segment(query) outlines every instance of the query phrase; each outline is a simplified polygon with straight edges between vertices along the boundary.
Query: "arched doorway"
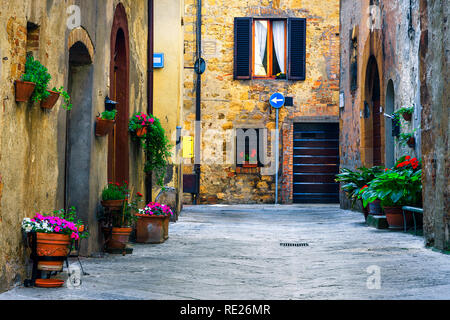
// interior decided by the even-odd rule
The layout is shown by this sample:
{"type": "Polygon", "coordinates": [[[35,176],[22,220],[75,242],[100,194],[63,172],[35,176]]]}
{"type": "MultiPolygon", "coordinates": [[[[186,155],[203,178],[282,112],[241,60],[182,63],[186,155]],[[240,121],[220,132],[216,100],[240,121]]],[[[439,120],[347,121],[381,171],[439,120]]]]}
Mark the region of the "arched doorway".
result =
{"type": "Polygon", "coordinates": [[[382,113],[380,109],[380,80],[377,62],[374,56],[371,56],[368,62],[366,76],[366,101],[369,105],[369,120],[368,127],[366,130],[366,142],[371,146],[372,156],[372,165],[382,165],[383,162],[381,148],[382,150],[381,137],[381,117],[382,113]]]}
{"type": "Polygon", "coordinates": [[[127,19],[125,10],[122,4],[118,4],[116,8],[111,34],[111,52],[110,75],[110,95],[111,99],[118,102],[117,107],[116,127],[113,133],[109,135],[108,146],[108,180],[121,183],[129,180],[129,145],[128,130],[129,108],[129,39],[127,19]]]}
{"type": "MultiPolygon", "coordinates": [[[[391,119],[386,119],[385,124],[385,163],[386,167],[393,167],[395,159],[395,155],[394,140],[392,132],[393,127],[393,123],[391,119]]],[[[392,115],[395,109],[395,94],[393,81],[389,80],[387,87],[386,94],[386,114],[392,115]]]]}
{"type": "MultiPolygon", "coordinates": [[[[84,221],[89,227],[94,238],[95,236],[95,226],[97,223],[95,212],[95,203],[90,195],[91,191],[90,185],[91,167],[91,161],[93,142],[93,112],[92,108],[93,80],[93,70],[92,57],[86,45],[80,41],[73,43],[69,50],[69,67],[68,90],[73,108],[67,112],[66,121],[66,141],[64,185],[64,206],[66,210],[71,207],[77,208],[78,217],[84,221]]],[[[93,241],[83,243],[82,254],[95,250],[93,241]]]]}

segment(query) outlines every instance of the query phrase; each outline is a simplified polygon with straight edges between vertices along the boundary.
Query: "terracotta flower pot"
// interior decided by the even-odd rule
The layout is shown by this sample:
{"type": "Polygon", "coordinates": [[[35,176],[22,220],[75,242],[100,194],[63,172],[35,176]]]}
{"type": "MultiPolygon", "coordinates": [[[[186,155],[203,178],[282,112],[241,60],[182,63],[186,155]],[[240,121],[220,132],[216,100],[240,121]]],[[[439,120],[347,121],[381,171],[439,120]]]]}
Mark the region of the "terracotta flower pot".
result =
{"type": "Polygon", "coordinates": [[[45,99],[41,101],[41,108],[46,109],[52,109],[58,100],[60,95],[60,93],[54,91],[50,91],[49,89],[50,96],[45,99]]]}
{"type": "Polygon", "coordinates": [[[34,91],[36,84],[31,82],[27,82],[19,80],[18,80],[16,81],[15,82],[15,98],[16,102],[25,102],[29,100],[34,91]]]}
{"type": "Polygon", "coordinates": [[[143,127],[141,128],[136,130],[136,133],[137,137],[143,137],[147,132],[147,127],[143,127]]]}
{"type": "MultiPolygon", "coordinates": [[[[66,257],[69,252],[69,247],[71,243],[70,236],[68,235],[53,233],[36,233],[37,241],[37,256],[58,257],[66,257]]],[[[38,269],[45,271],[62,271],[64,261],[38,261],[38,269]]]]}
{"type": "Polygon", "coordinates": [[[168,216],[147,215],[137,214],[138,218],[136,225],[136,242],[141,243],[162,243],[168,239],[168,230],[170,217],[168,216]]]}
{"type": "Polygon", "coordinates": [[[104,136],[108,134],[113,130],[115,122],[115,120],[107,120],[99,118],[97,118],[95,131],[95,135],[98,136],[104,136]]]}
{"type": "Polygon", "coordinates": [[[105,200],[101,201],[101,203],[104,208],[108,208],[111,211],[117,211],[122,210],[124,203],[127,200],[121,199],[123,200],[105,200]]]}
{"type": "Polygon", "coordinates": [[[405,120],[407,121],[411,121],[412,119],[412,114],[408,113],[403,113],[402,115],[405,120]]]}
{"type": "Polygon", "coordinates": [[[129,237],[132,231],[132,227],[113,227],[109,239],[107,239],[107,247],[110,249],[124,249],[129,241],[129,237]]]}
{"type": "MultiPolygon", "coordinates": [[[[389,228],[396,229],[403,229],[404,227],[404,221],[403,216],[402,207],[384,207],[384,209],[389,228]]],[[[409,212],[405,212],[406,227],[410,227],[413,226],[413,218],[411,213],[409,212]]]]}
{"type": "Polygon", "coordinates": [[[369,214],[374,215],[382,215],[381,205],[380,204],[380,200],[376,199],[378,200],[373,201],[373,202],[368,204],[368,210],[369,214]]]}

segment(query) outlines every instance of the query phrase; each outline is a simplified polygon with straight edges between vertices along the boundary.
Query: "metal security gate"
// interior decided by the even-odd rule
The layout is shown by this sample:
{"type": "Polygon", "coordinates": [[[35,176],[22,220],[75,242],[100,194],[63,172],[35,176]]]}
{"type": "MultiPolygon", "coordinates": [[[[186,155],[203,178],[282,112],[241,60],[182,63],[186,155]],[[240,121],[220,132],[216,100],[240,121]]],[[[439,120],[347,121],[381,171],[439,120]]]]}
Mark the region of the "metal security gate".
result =
{"type": "Polygon", "coordinates": [[[339,123],[294,123],[293,185],[293,203],[339,203],[339,184],[334,181],[336,175],[339,171],[339,123]]]}

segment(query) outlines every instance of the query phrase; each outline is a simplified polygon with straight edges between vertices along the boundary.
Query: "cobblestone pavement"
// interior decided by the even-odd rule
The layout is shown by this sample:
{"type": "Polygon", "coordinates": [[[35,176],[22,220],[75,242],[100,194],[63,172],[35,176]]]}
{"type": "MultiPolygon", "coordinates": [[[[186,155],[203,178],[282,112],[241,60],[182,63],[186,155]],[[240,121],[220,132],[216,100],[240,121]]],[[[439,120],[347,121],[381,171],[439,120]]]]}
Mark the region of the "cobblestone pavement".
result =
{"type": "Polygon", "coordinates": [[[109,255],[102,258],[86,258],[82,260],[83,266],[90,275],[82,278],[82,286],[76,289],[63,288],[51,289],[17,287],[0,295],[0,299],[228,299],[268,299],[272,300],[305,299],[450,299],[450,256],[433,251],[424,247],[423,238],[402,232],[369,228],[364,223],[362,213],[340,210],[338,206],[320,205],[264,206],[249,205],[239,206],[219,206],[189,206],[184,209],[178,222],[170,224],[170,239],[163,244],[155,245],[134,244],[134,254],[125,256],[109,255]],[[376,274],[377,267],[380,272],[380,287],[373,289],[377,282],[370,281],[376,274]],[[307,243],[309,246],[285,247],[279,243],[307,243]]]}

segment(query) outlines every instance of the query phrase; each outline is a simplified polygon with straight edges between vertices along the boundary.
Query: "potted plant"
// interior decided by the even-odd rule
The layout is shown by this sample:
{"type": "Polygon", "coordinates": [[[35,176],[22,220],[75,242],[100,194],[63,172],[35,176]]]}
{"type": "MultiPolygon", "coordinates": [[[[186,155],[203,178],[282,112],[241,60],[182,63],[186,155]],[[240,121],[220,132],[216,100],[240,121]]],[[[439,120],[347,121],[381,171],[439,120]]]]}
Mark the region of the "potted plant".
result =
{"type": "Polygon", "coordinates": [[[245,159],[243,165],[244,168],[254,168],[258,166],[257,159],[257,150],[253,148],[250,154],[245,154],[242,151],[241,156],[242,157],[245,159]],[[244,158],[243,156],[244,155],[244,158]]]}
{"type": "Polygon", "coordinates": [[[414,107],[412,106],[410,107],[403,107],[397,110],[397,113],[401,115],[407,121],[411,121],[412,119],[412,115],[414,111],[414,107]]]}
{"type": "Polygon", "coordinates": [[[142,243],[161,243],[167,240],[169,236],[169,230],[168,232],[170,217],[174,215],[169,206],[165,205],[155,202],[151,202],[144,208],[139,210],[136,215],[138,218],[136,225],[136,230],[137,242],[142,243]]]}
{"type": "MultiPolygon", "coordinates": [[[[362,193],[369,182],[374,179],[377,175],[381,173],[383,169],[381,166],[375,166],[371,168],[359,167],[356,172],[346,168],[342,168],[340,173],[336,177],[335,181],[342,183],[341,189],[345,191],[346,195],[352,202],[352,209],[357,201],[362,201],[361,198],[362,193]]],[[[379,214],[381,211],[377,205],[377,199],[368,208],[362,205],[361,204],[364,216],[366,220],[369,213],[374,214],[379,214]]]]}
{"type": "Polygon", "coordinates": [[[62,104],[62,106],[65,110],[69,111],[72,109],[72,105],[70,101],[70,96],[64,89],[62,86],[58,88],[55,87],[54,86],[52,90],[46,90],[49,94],[49,96],[43,100],[41,102],[41,107],[45,109],[52,109],[58,100],[60,96],[63,96],[64,100],[62,104]]]}
{"type": "Polygon", "coordinates": [[[129,131],[137,137],[140,138],[145,139],[146,133],[147,135],[148,126],[154,123],[154,118],[144,113],[135,113],[129,121],[129,131]]]}
{"type": "Polygon", "coordinates": [[[417,204],[420,200],[422,187],[421,182],[421,175],[422,171],[420,168],[421,164],[417,159],[406,156],[398,160],[395,166],[392,170],[387,169],[384,173],[378,176],[370,182],[362,195],[362,198],[365,206],[371,201],[375,199],[380,199],[383,208],[390,228],[403,228],[405,222],[408,227],[412,224],[412,216],[409,214],[406,215],[406,221],[403,221],[403,217],[402,206],[408,205],[413,206],[417,204]]]}
{"type": "Polygon", "coordinates": [[[404,145],[408,145],[410,148],[414,148],[415,146],[415,139],[414,135],[415,129],[413,132],[407,133],[401,133],[399,136],[399,143],[404,145]]]}
{"type": "Polygon", "coordinates": [[[154,173],[158,187],[164,188],[164,178],[171,151],[170,153],[171,146],[168,139],[165,134],[165,131],[162,127],[159,119],[151,115],[142,114],[135,113],[129,122],[129,130],[133,135],[133,139],[140,141],[146,155],[146,160],[144,168],[144,173],[154,173]],[[143,130],[142,135],[138,132],[143,130]]]}
{"type": "Polygon", "coordinates": [[[115,122],[115,118],[117,114],[117,110],[113,110],[109,111],[107,110],[103,112],[98,116],[97,115],[96,122],[95,135],[98,136],[104,136],[108,134],[113,130],[115,122]]]}
{"type": "MultiPolygon", "coordinates": [[[[71,208],[67,212],[63,210],[55,211],[53,216],[45,216],[37,212],[33,219],[27,218],[23,219],[22,224],[22,230],[27,234],[27,238],[31,247],[33,241],[31,235],[32,232],[36,233],[36,253],[38,256],[55,257],[64,257],[68,255],[72,242],[89,236],[89,234],[85,229],[81,220],[77,220],[75,208],[71,208]]],[[[61,271],[63,267],[63,261],[38,261],[38,270],[49,271],[61,271]]]]}
{"type": "Polygon", "coordinates": [[[26,61],[25,68],[25,72],[22,76],[21,80],[16,81],[15,85],[16,91],[16,101],[28,101],[31,95],[32,97],[32,101],[35,102],[45,99],[49,96],[47,89],[48,84],[51,79],[51,77],[47,69],[39,61],[34,59],[33,56],[28,56],[26,61]]]}

